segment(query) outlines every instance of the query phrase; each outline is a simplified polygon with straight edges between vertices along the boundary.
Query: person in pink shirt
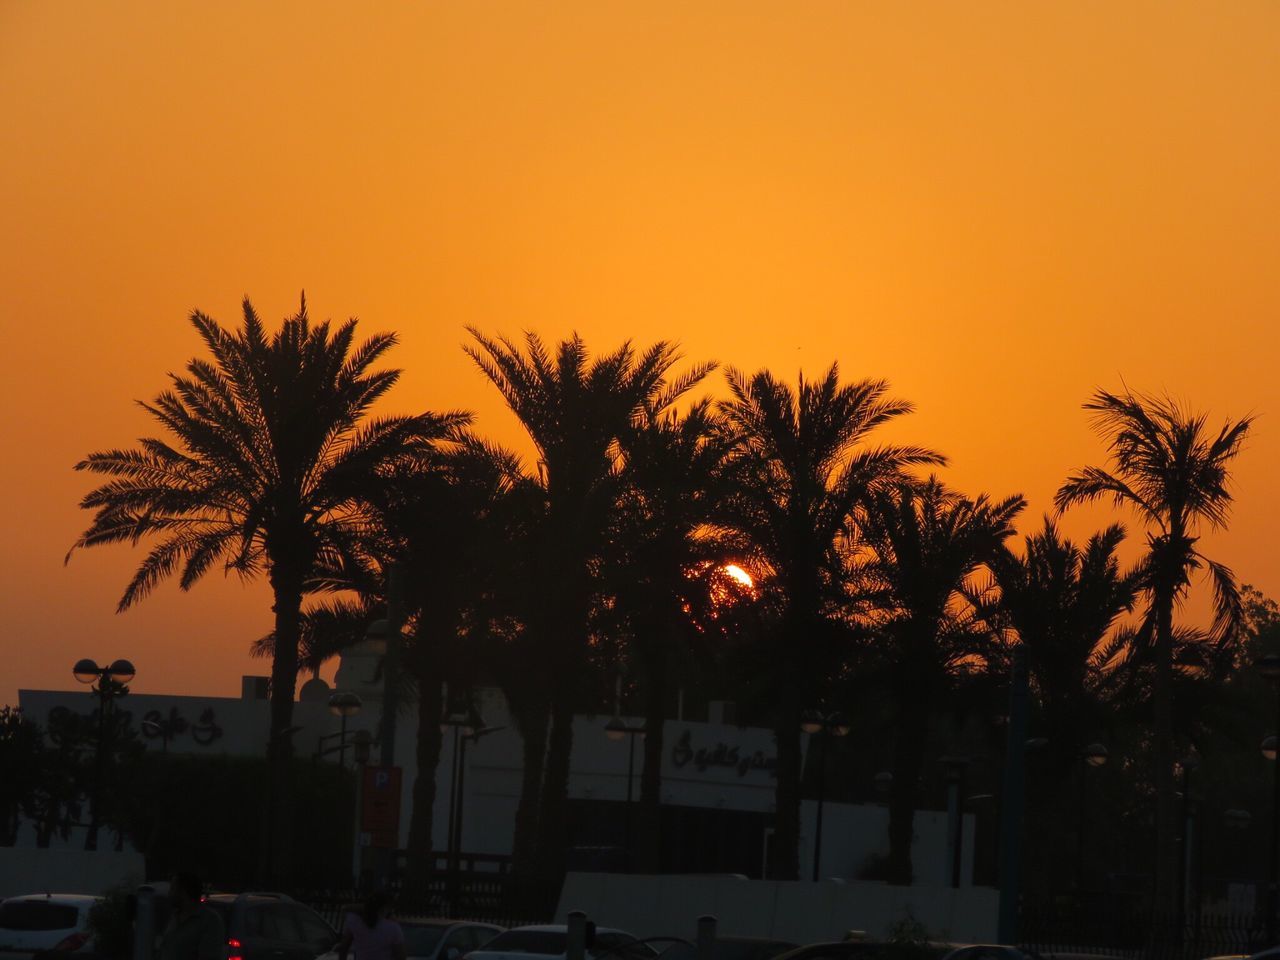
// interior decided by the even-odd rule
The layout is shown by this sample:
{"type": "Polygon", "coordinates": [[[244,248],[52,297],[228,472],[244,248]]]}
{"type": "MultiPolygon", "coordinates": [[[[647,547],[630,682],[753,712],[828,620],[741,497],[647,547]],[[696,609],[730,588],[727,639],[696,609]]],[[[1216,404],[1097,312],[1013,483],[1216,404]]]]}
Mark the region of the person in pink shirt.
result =
{"type": "Polygon", "coordinates": [[[349,952],[354,952],[355,960],[406,960],[404,933],[399,924],[390,918],[392,899],[387,893],[376,892],[367,899],[360,913],[348,913],[344,920],[341,938],[338,945],[339,960],[348,960],[349,952]]]}

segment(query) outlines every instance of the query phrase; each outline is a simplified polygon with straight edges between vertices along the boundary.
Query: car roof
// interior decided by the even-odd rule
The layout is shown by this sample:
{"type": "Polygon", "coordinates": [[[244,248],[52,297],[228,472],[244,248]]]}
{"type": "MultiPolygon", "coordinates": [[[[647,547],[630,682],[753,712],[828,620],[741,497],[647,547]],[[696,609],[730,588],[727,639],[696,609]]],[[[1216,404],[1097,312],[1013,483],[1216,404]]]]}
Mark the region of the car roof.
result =
{"type": "Polygon", "coordinates": [[[63,905],[94,903],[102,898],[86,894],[45,894],[32,894],[3,898],[3,902],[50,902],[65,904],[63,905]]]}
{"type": "MultiPolygon", "coordinates": [[[[566,924],[544,924],[540,925],[529,925],[511,928],[511,931],[546,932],[566,933],[568,928],[566,924]]],[[[596,933],[624,933],[628,932],[616,928],[602,927],[596,927],[596,933]]]]}

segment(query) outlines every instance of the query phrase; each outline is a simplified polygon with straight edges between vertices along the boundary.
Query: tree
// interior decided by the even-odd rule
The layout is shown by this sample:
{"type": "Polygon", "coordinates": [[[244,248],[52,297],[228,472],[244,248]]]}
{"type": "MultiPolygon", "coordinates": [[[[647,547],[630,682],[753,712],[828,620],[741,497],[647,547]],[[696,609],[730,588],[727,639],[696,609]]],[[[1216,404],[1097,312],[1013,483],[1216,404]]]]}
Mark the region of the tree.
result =
{"type": "Polygon", "coordinates": [[[1113,525],[1092,535],[1082,548],[1062,535],[1055,523],[1047,516],[1040,531],[1026,536],[1021,555],[1004,546],[987,563],[997,595],[984,594],[975,598],[981,613],[998,627],[1010,628],[1026,650],[1028,669],[1045,719],[1044,736],[1068,758],[1082,744],[1077,741],[1099,725],[1111,671],[1126,652],[1131,633],[1118,629],[1122,617],[1133,610],[1144,573],[1141,567],[1125,572],[1116,553],[1126,534],[1122,526],[1113,525]]]}
{"type": "Polygon", "coordinates": [[[393,463],[414,457],[467,419],[460,414],[370,418],[371,407],[397,382],[399,371],[371,369],[396,340],[387,332],[355,345],[356,320],[337,325],[310,322],[304,297],[299,312],[270,335],[246,298],[241,328],[231,331],[197,310],[190,318],[212,357],[191,359],[184,374],[170,374],[171,386],[143,407],[173,438],[143,438],[137,447],[93,452],[75,468],[110,478],[83,498],[81,507],[95,511],[92,523],[71,549],[157,540],[126,587],[117,609],[124,612],[163,579],[175,575],[185,591],[216,565],[245,577],[265,574],[272,588],[275,644],[272,661],[268,831],[273,855],[264,872],[281,880],[289,853],[289,736],[298,667],[303,604],[322,562],[347,549],[364,516],[363,493],[370,479],[393,463]]]}
{"type": "MultiPolygon", "coordinates": [[[[705,365],[671,380],[670,373],[679,358],[673,345],[661,341],[640,354],[627,342],[613,352],[590,360],[584,340],[575,335],[557,345],[553,354],[535,334],[526,334],[522,346],[506,338],[492,339],[471,328],[475,344],[465,349],[498,390],[533,442],[539,458],[536,475],[528,478],[540,492],[537,515],[530,525],[535,600],[525,621],[537,654],[537,661],[528,665],[539,672],[550,701],[548,734],[539,808],[537,864],[550,875],[558,874],[563,864],[566,835],[566,802],[575,705],[582,698],[589,673],[589,622],[596,583],[592,572],[617,494],[617,441],[636,415],[646,410],[663,411],[707,374],[705,365]]],[[[522,705],[519,714],[536,719],[539,711],[535,704],[522,705]]],[[[522,735],[538,739],[535,731],[522,729],[522,735]]]]}
{"type": "Polygon", "coordinates": [[[41,757],[44,746],[42,732],[35,723],[25,718],[19,708],[4,706],[0,711],[0,769],[6,772],[0,782],[0,846],[13,846],[16,841],[22,811],[30,806],[37,790],[41,772],[41,757]]]}
{"type": "Polygon", "coordinates": [[[624,464],[620,497],[610,538],[613,563],[606,575],[631,640],[626,656],[638,669],[643,691],[645,730],[640,792],[640,829],[632,866],[648,872],[658,872],[661,771],[669,673],[682,652],[691,648],[697,631],[692,614],[708,607],[719,579],[714,575],[741,547],[712,526],[722,486],[723,467],[728,448],[723,431],[718,430],[711,400],[699,401],[684,415],[646,410],[620,438],[624,464]]]}
{"type": "Polygon", "coordinates": [[[731,398],[719,406],[730,448],[726,472],[727,492],[717,512],[717,523],[749,540],[760,593],[759,603],[772,622],[768,641],[775,688],[774,726],[778,749],[775,828],[771,872],[781,879],[796,879],[799,870],[800,722],[805,699],[828,680],[843,658],[842,639],[848,634],[832,625],[848,616],[847,573],[849,520],[854,507],[876,487],[900,478],[913,465],[942,463],[940,455],[916,446],[866,445],[874,429],[912,410],[911,404],[889,398],[887,382],[869,379],[842,385],[835,363],[821,378],[811,381],[801,377],[795,390],[764,370],[749,376],[730,369],[727,377],[731,398]]]}
{"type": "Polygon", "coordinates": [[[903,483],[872,491],[859,515],[863,552],[853,578],[876,603],[878,640],[873,654],[885,662],[899,712],[889,813],[890,854],[886,867],[890,883],[912,883],[911,848],[918,788],[931,716],[950,695],[956,677],[975,671],[993,653],[973,611],[964,600],[974,574],[997,555],[1005,540],[1014,533],[1012,522],[1026,504],[1020,495],[994,501],[983,495],[971,499],[947,489],[933,476],[923,483],[903,483]]]}
{"type": "Polygon", "coordinates": [[[1204,570],[1214,589],[1214,616],[1206,638],[1211,644],[1229,641],[1241,621],[1243,603],[1231,569],[1204,556],[1196,547],[1202,528],[1219,529],[1226,526],[1232,497],[1229,488],[1230,468],[1251,428],[1252,417],[1226,422],[1215,432],[1204,415],[1188,411],[1169,398],[1099,391],[1083,407],[1092,414],[1094,427],[1109,447],[1110,462],[1106,468],[1088,466],[1068,478],[1054,497],[1058,509],[1102,499],[1134,511],[1147,529],[1146,577],[1142,588],[1148,609],[1137,639],[1153,668],[1152,702],[1154,717],[1153,780],[1156,792],[1156,902],[1172,913],[1176,905],[1176,826],[1174,734],[1175,612],[1189,592],[1193,575],[1204,570]]]}

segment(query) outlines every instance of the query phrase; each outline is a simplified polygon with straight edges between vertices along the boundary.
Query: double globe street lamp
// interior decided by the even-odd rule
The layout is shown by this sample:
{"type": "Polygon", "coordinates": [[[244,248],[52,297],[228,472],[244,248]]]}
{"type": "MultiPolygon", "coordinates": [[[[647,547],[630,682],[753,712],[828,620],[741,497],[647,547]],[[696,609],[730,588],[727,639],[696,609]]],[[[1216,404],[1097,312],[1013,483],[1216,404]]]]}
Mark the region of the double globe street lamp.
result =
{"type": "Polygon", "coordinates": [[[844,737],[851,731],[850,723],[844,715],[837,712],[824,715],[820,710],[808,710],[802,717],[800,727],[802,731],[810,736],[810,742],[817,747],[816,762],[818,773],[816,818],[813,859],[812,880],[817,881],[820,876],[821,846],[825,792],[825,777],[827,740],[832,737],[844,737]]]}
{"type": "Polygon", "coordinates": [[[97,721],[98,729],[95,763],[95,775],[89,827],[85,845],[86,850],[97,850],[101,818],[101,804],[105,778],[106,746],[108,727],[108,718],[114,699],[128,693],[128,685],[136,675],[134,665],[126,659],[116,659],[104,668],[91,659],[83,657],[73,665],[73,674],[78,681],[92,686],[92,692],[98,699],[97,721]]]}

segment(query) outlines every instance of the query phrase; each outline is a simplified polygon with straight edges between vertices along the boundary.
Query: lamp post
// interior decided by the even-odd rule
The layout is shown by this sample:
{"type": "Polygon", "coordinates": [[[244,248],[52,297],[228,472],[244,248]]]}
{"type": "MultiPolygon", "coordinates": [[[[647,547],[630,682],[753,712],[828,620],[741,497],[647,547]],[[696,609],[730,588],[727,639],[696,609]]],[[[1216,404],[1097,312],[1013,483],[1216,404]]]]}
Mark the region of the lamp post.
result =
{"type": "MultiPolygon", "coordinates": [[[[1276,748],[1276,740],[1274,734],[1263,743],[1263,755],[1273,763],[1273,793],[1271,817],[1271,833],[1269,849],[1269,871],[1266,927],[1269,946],[1277,940],[1277,915],[1280,911],[1280,752],[1276,748]]],[[[1280,734],[1280,655],[1267,655],[1257,660],[1256,667],[1259,674],[1277,689],[1275,731],[1280,734]]]]}
{"type": "Polygon", "coordinates": [[[949,818],[953,835],[951,847],[952,857],[950,868],[950,883],[953,888],[960,888],[962,875],[964,797],[966,773],[972,758],[961,756],[946,756],[940,760],[948,769],[949,800],[948,805],[949,818]]]}
{"type": "Polygon", "coordinates": [[[478,742],[482,737],[501,730],[503,726],[487,727],[478,711],[472,708],[465,714],[454,714],[446,716],[441,722],[442,731],[451,727],[453,731],[453,751],[451,775],[447,854],[448,862],[450,912],[457,916],[458,904],[458,879],[464,805],[464,786],[466,747],[468,742],[478,742]]]}
{"type": "Polygon", "coordinates": [[[829,737],[844,737],[851,731],[848,719],[840,713],[833,713],[824,716],[819,710],[808,710],[803,716],[801,722],[801,730],[810,736],[810,742],[818,747],[816,762],[818,770],[817,799],[812,879],[816,882],[820,876],[821,845],[824,807],[826,754],[826,745],[829,737]]]}
{"type": "Polygon", "coordinates": [[[101,803],[105,774],[108,716],[115,698],[127,694],[127,685],[136,676],[136,670],[130,660],[118,659],[101,668],[93,659],[84,658],[77,661],[73,667],[73,674],[79,682],[92,685],[92,692],[98,699],[98,732],[95,762],[95,774],[90,821],[85,844],[85,850],[97,850],[101,815],[101,803]]]}
{"type": "Polygon", "coordinates": [[[635,741],[637,736],[643,736],[646,729],[642,726],[633,727],[627,724],[619,715],[616,715],[605,724],[605,734],[611,741],[620,742],[623,738],[628,738],[628,761],[625,814],[625,854],[627,871],[631,870],[633,860],[632,819],[634,769],[635,761],[635,741]]]}
{"type": "Polygon", "coordinates": [[[361,698],[357,694],[350,692],[336,692],[329,697],[328,707],[331,714],[340,718],[341,723],[339,735],[339,765],[345,768],[345,752],[347,741],[347,724],[348,718],[358,715],[363,705],[361,698]]]}
{"type": "Polygon", "coordinates": [[[1086,779],[1088,769],[1103,767],[1109,761],[1109,750],[1103,743],[1094,742],[1083,748],[1079,755],[1080,766],[1079,789],[1078,830],[1075,883],[1077,894],[1083,891],[1084,875],[1084,864],[1087,798],[1086,779]]]}

